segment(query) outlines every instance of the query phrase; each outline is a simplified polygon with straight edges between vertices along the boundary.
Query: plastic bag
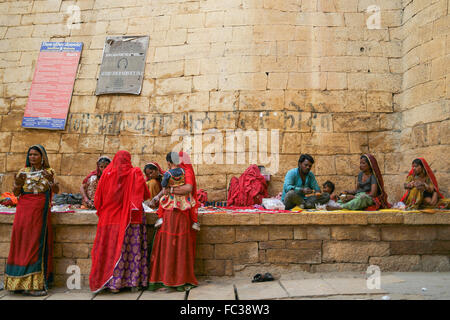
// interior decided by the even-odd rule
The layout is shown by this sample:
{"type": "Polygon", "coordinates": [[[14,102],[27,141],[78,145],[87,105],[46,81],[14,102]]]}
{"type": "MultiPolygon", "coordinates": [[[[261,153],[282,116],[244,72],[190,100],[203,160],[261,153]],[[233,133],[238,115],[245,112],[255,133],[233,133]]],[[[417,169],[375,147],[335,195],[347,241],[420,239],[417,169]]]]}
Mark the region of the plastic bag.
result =
{"type": "Polygon", "coordinates": [[[285,206],[283,202],[281,200],[274,198],[263,198],[262,200],[262,204],[264,208],[269,209],[281,210],[285,210],[285,206]]]}
{"type": "Polygon", "coordinates": [[[405,210],[406,206],[403,202],[398,202],[394,204],[392,208],[392,209],[396,209],[405,210]]]}

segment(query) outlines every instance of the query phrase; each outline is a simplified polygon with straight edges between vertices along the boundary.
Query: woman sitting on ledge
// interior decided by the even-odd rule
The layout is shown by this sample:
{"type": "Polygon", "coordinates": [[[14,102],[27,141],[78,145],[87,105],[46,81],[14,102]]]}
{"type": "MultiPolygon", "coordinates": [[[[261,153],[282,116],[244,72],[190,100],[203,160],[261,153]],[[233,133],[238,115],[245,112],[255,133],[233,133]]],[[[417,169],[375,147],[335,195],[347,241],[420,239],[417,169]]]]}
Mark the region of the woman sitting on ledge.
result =
{"type": "Polygon", "coordinates": [[[361,171],[358,175],[358,181],[355,191],[344,191],[345,196],[344,199],[339,200],[337,206],[327,206],[327,210],[337,210],[341,209],[354,210],[368,210],[372,211],[391,207],[387,200],[387,195],[385,192],[383,179],[377,162],[374,156],[370,154],[361,155],[360,162],[360,169],[361,171]]]}
{"type": "Polygon", "coordinates": [[[84,179],[80,188],[80,192],[83,198],[83,205],[90,209],[94,209],[94,199],[97,188],[98,183],[102,174],[104,170],[110,163],[111,159],[105,156],[101,156],[97,161],[97,168],[93,171],[84,179]]]}
{"type": "Polygon", "coordinates": [[[418,158],[412,161],[412,168],[410,171],[404,184],[406,191],[401,200],[401,201],[405,203],[407,209],[417,209],[423,207],[433,208],[437,206],[439,200],[444,198],[442,194],[439,191],[437,181],[431,169],[425,159],[421,158],[418,158]]]}

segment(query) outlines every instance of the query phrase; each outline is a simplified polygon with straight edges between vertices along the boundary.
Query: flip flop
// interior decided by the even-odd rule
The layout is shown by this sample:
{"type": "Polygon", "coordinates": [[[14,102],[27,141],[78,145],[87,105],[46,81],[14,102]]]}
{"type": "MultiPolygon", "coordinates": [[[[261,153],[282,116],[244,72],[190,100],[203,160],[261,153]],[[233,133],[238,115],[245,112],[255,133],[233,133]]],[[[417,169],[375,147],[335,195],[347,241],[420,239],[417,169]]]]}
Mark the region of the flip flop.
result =
{"type": "Polygon", "coordinates": [[[269,273],[265,273],[267,274],[264,274],[263,279],[264,282],[268,281],[272,281],[274,280],[273,276],[269,273]]]}
{"type": "Polygon", "coordinates": [[[254,283],[257,282],[263,282],[264,280],[263,281],[263,276],[261,274],[258,274],[254,275],[252,282],[254,283]]]}

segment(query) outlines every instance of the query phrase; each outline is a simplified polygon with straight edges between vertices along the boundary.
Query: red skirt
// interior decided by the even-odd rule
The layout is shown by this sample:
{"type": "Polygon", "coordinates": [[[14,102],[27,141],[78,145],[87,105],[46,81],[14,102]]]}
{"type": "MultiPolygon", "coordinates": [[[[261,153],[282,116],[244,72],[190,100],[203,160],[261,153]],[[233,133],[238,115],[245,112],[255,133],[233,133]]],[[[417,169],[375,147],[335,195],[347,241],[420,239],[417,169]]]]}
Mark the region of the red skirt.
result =
{"type": "Polygon", "coordinates": [[[161,284],[168,287],[177,287],[185,285],[192,285],[197,286],[198,282],[194,273],[195,249],[197,232],[192,229],[192,222],[189,215],[189,210],[182,211],[176,209],[172,210],[164,210],[163,217],[163,223],[156,233],[153,244],[150,261],[150,269],[149,284],[161,284]]]}
{"type": "MultiPolygon", "coordinates": [[[[20,196],[16,210],[12,231],[11,243],[5,272],[5,276],[15,278],[15,279],[28,277],[32,275],[42,274],[44,278],[38,282],[42,281],[43,288],[38,289],[47,289],[48,281],[51,280],[52,266],[52,242],[53,244],[50,216],[50,193],[27,194],[24,194],[20,196]]],[[[6,288],[11,290],[26,289],[20,287],[24,284],[20,284],[17,288],[6,288]]],[[[18,282],[12,280],[8,282],[18,282]]]]}

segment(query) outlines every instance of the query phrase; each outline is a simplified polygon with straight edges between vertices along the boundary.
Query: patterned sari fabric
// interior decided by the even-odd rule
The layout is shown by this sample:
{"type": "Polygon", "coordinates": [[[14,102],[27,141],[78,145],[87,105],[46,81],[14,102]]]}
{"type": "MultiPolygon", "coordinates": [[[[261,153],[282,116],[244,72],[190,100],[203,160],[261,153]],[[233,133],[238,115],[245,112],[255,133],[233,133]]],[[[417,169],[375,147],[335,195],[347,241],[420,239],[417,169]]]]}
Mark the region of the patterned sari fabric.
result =
{"type": "Polygon", "coordinates": [[[373,155],[369,154],[363,154],[369,162],[369,164],[376,179],[378,188],[378,193],[376,197],[372,197],[367,194],[369,193],[360,192],[356,194],[354,199],[342,205],[342,208],[350,210],[358,210],[377,211],[375,210],[390,208],[391,206],[387,199],[387,195],[385,191],[383,179],[377,161],[373,155]]]}
{"type": "MultiPolygon", "coordinates": [[[[422,207],[425,196],[423,190],[419,190],[414,187],[411,189],[406,191],[401,200],[405,204],[408,209],[417,209],[422,207]]],[[[441,201],[435,206],[440,207],[442,203],[442,199],[444,199],[443,195],[440,193],[436,178],[430,167],[424,158],[417,158],[421,160],[427,176],[425,184],[429,186],[433,185],[434,189],[433,192],[437,192],[438,197],[441,201]]],[[[414,169],[412,168],[409,173],[405,182],[408,183],[415,181],[416,177],[414,175],[414,169]]]]}
{"type": "MultiPolygon", "coordinates": [[[[31,147],[27,155],[26,168],[19,171],[28,173],[21,195],[18,201],[12,232],[10,249],[5,272],[5,289],[10,290],[47,290],[48,286],[52,279],[52,248],[53,241],[50,217],[51,193],[51,189],[47,180],[40,175],[33,171],[28,158],[31,147]]],[[[44,170],[54,173],[53,169],[50,168],[46,152],[43,146],[35,145],[41,150],[44,170]]]]}
{"type": "Polygon", "coordinates": [[[180,158],[182,162],[180,165],[185,171],[185,183],[193,186],[192,194],[197,206],[185,210],[175,209],[163,209],[160,205],[158,214],[162,217],[164,221],[162,225],[156,232],[151,253],[150,262],[149,290],[153,290],[163,287],[171,287],[181,291],[185,290],[198,285],[194,272],[195,250],[197,232],[191,227],[193,222],[197,222],[197,214],[198,202],[196,198],[197,193],[195,175],[189,158],[187,154],[180,152],[180,158]]]}
{"type": "MultiPolygon", "coordinates": [[[[144,235],[132,236],[136,228],[128,226],[135,224],[141,225],[144,218],[142,202],[150,196],[142,171],[138,168],[133,168],[131,164],[131,155],[126,151],[119,151],[115,156],[111,164],[104,170],[97,189],[94,202],[99,219],[96,236],[92,252],[92,265],[89,280],[91,290],[96,292],[104,288],[111,279],[117,284],[120,274],[116,273],[116,266],[121,267],[120,262],[130,258],[129,253],[125,258],[125,253],[134,252],[131,243],[144,245],[145,241],[137,241],[136,238],[144,239],[144,235]],[[130,240],[130,244],[124,244],[130,240]]],[[[137,265],[123,265],[126,279],[133,272],[137,265]]],[[[146,249],[141,247],[130,257],[134,259],[138,253],[146,249]]],[[[121,281],[122,286],[127,281],[121,281]]]]}

